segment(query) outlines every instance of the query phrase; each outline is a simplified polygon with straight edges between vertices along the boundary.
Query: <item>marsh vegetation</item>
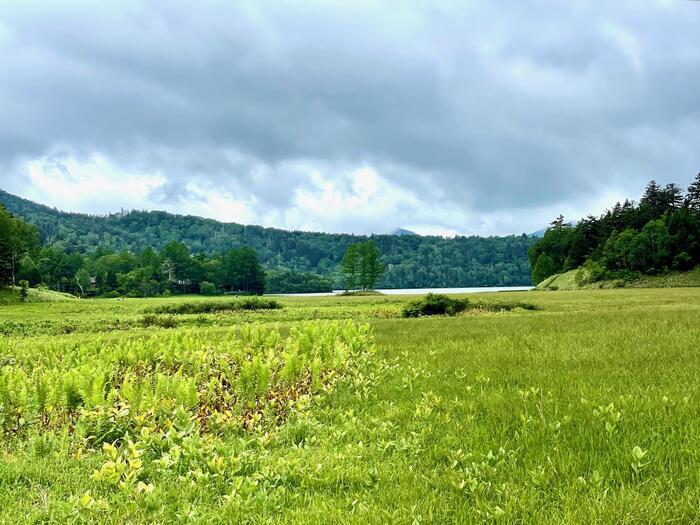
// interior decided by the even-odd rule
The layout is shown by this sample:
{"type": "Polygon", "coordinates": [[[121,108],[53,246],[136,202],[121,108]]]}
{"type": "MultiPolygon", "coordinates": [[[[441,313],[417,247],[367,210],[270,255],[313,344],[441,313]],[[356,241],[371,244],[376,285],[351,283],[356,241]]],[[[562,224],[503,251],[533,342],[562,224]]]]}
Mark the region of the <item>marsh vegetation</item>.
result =
{"type": "Polygon", "coordinates": [[[213,301],[201,298],[72,301],[5,305],[0,311],[4,335],[0,342],[0,521],[66,523],[166,522],[170,523],[289,522],[417,523],[438,522],[692,522],[698,520],[699,408],[700,295],[698,289],[604,290],[512,293],[468,297],[470,305],[527,302],[538,309],[466,309],[457,315],[400,318],[410,296],[278,298],[281,309],[151,315],[176,319],[174,328],[142,325],[143,311],[170,305],[213,301]]]}

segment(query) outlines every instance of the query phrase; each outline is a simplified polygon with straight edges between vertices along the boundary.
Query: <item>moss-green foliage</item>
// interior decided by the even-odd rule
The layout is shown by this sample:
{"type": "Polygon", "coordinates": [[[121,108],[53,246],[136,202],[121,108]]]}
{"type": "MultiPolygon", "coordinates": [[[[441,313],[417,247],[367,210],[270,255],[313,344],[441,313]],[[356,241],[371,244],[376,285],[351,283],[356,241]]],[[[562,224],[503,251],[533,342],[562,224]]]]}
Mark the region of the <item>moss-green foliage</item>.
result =
{"type": "Polygon", "coordinates": [[[407,319],[398,317],[407,297],[282,298],[285,309],[225,315],[235,325],[180,326],[170,331],[124,325],[114,333],[94,333],[99,324],[143,317],[143,309],[168,300],[83,301],[19,304],[0,309],[0,321],[30,317],[57,325],[92,316],[102,323],[85,321],[77,333],[50,336],[18,335],[0,338],[4,432],[0,441],[0,523],[697,523],[700,519],[698,507],[700,450],[699,403],[700,289],[694,288],[509,293],[471,296],[470,304],[529,302],[538,306],[536,312],[520,308],[498,313],[476,308],[465,315],[407,319]],[[304,319],[352,316],[371,320],[371,333],[359,323],[309,322],[304,319]]]}
{"type": "Polygon", "coordinates": [[[256,297],[245,297],[245,298],[223,301],[185,301],[178,303],[174,303],[157,306],[150,309],[148,313],[163,314],[173,314],[177,315],[186,314],[196,314],[211,313],[227,311],[252,310],[264,310],[279,309],[283,307],[279,302],[273,299],[256,297]]]}

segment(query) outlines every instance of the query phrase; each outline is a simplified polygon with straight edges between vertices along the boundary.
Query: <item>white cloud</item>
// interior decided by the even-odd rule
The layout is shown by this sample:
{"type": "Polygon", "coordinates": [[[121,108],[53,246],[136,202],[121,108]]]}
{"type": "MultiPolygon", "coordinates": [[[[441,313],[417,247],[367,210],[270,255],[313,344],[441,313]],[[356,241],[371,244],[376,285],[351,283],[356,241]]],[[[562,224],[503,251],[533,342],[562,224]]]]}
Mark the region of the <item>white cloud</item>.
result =
{"type": "Polygon", "coordinates": [[[613,204],[616,198],[637,197],[650,178],[687,184],[700,166],[700,111],[695,88],[700,82],[700,51],[695,42],[700,10],[694,2],[544,2],[534,1],[417,3],[413,2],[223,2],[204,0],[196,3],[140,1],[109,4],[68,0],[58,3],[0,1],[0,188],[68,210],[103,213],[124,208],[162,209],[231,221],[324,231],[385,232],[401,226],[423,233],[506,234],[539,229],[561,212],[573,219],[613,204]]]}
{"type": "Polygon", "coordinates": [[[146,207],[149,203],[147,196],[164,184],[167,178],[160,174],[127,173],[123,171],[102,155],[96,154],[83,161],[70,157],[43,157],[26,162],[20,169],[30,181],[26,196],[38,202],[70,211],[88,210],[92,212],[105,213],[118,210],[125,204],[134,207],[146,207]]]}

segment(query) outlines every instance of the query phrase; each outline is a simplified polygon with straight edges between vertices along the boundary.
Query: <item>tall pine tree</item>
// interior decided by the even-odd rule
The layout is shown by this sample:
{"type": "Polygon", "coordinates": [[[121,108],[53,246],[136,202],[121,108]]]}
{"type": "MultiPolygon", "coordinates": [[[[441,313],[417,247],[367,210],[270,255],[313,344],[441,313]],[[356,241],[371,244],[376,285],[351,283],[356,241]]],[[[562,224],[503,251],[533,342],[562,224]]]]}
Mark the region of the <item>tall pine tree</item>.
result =
{"type": "Polygon", "coordinates": [[[357,244],[350,244],[347,248],[342,261],[342,265],[344,278],[344,284],[346,291],[355,289],[358,285],[358,277],[360,262],[357,244]]]}
{"type": "Polygon", "coordinates": [[[689,210],[695,214],[700,215],[700,173],[697,174],[693,182],[689,186],[686,193],[685,205],[689,210]]]}
{"type": "Polygon", "coordinates": [[[346,290],[351,290],[359,287],[364,290],[374,289],[385,269],[385,265],[380,258],[380,253],[379,249],[374,241],[370,239],[366,242],[349,245],[344,255],[342,264],[344,277],[344,282],[346,290]]]}

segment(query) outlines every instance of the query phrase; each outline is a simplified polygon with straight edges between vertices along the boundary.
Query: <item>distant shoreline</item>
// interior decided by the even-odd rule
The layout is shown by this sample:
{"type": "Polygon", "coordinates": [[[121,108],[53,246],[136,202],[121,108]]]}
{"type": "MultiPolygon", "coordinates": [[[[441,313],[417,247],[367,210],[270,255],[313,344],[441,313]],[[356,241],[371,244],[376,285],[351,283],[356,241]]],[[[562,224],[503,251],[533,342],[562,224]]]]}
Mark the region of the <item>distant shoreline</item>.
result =
{"type": "MultiPolygon", "coordinates": [[[[411,288],[389,289],[378,289],[375,290],[383,295],[423,295],[429,293],[454,294],[486,293],[528,291],[534,289],[534,286],[514,286],[512,287],[466,287],[462,288],[458,287],[454,288],[411,288]]],[[[268,294],[270,295],[292,297],[314,297],[333,296],[341,294],[345,290],[335,290],[331,292],[296,293],[284,294],[268,294]]]]}

